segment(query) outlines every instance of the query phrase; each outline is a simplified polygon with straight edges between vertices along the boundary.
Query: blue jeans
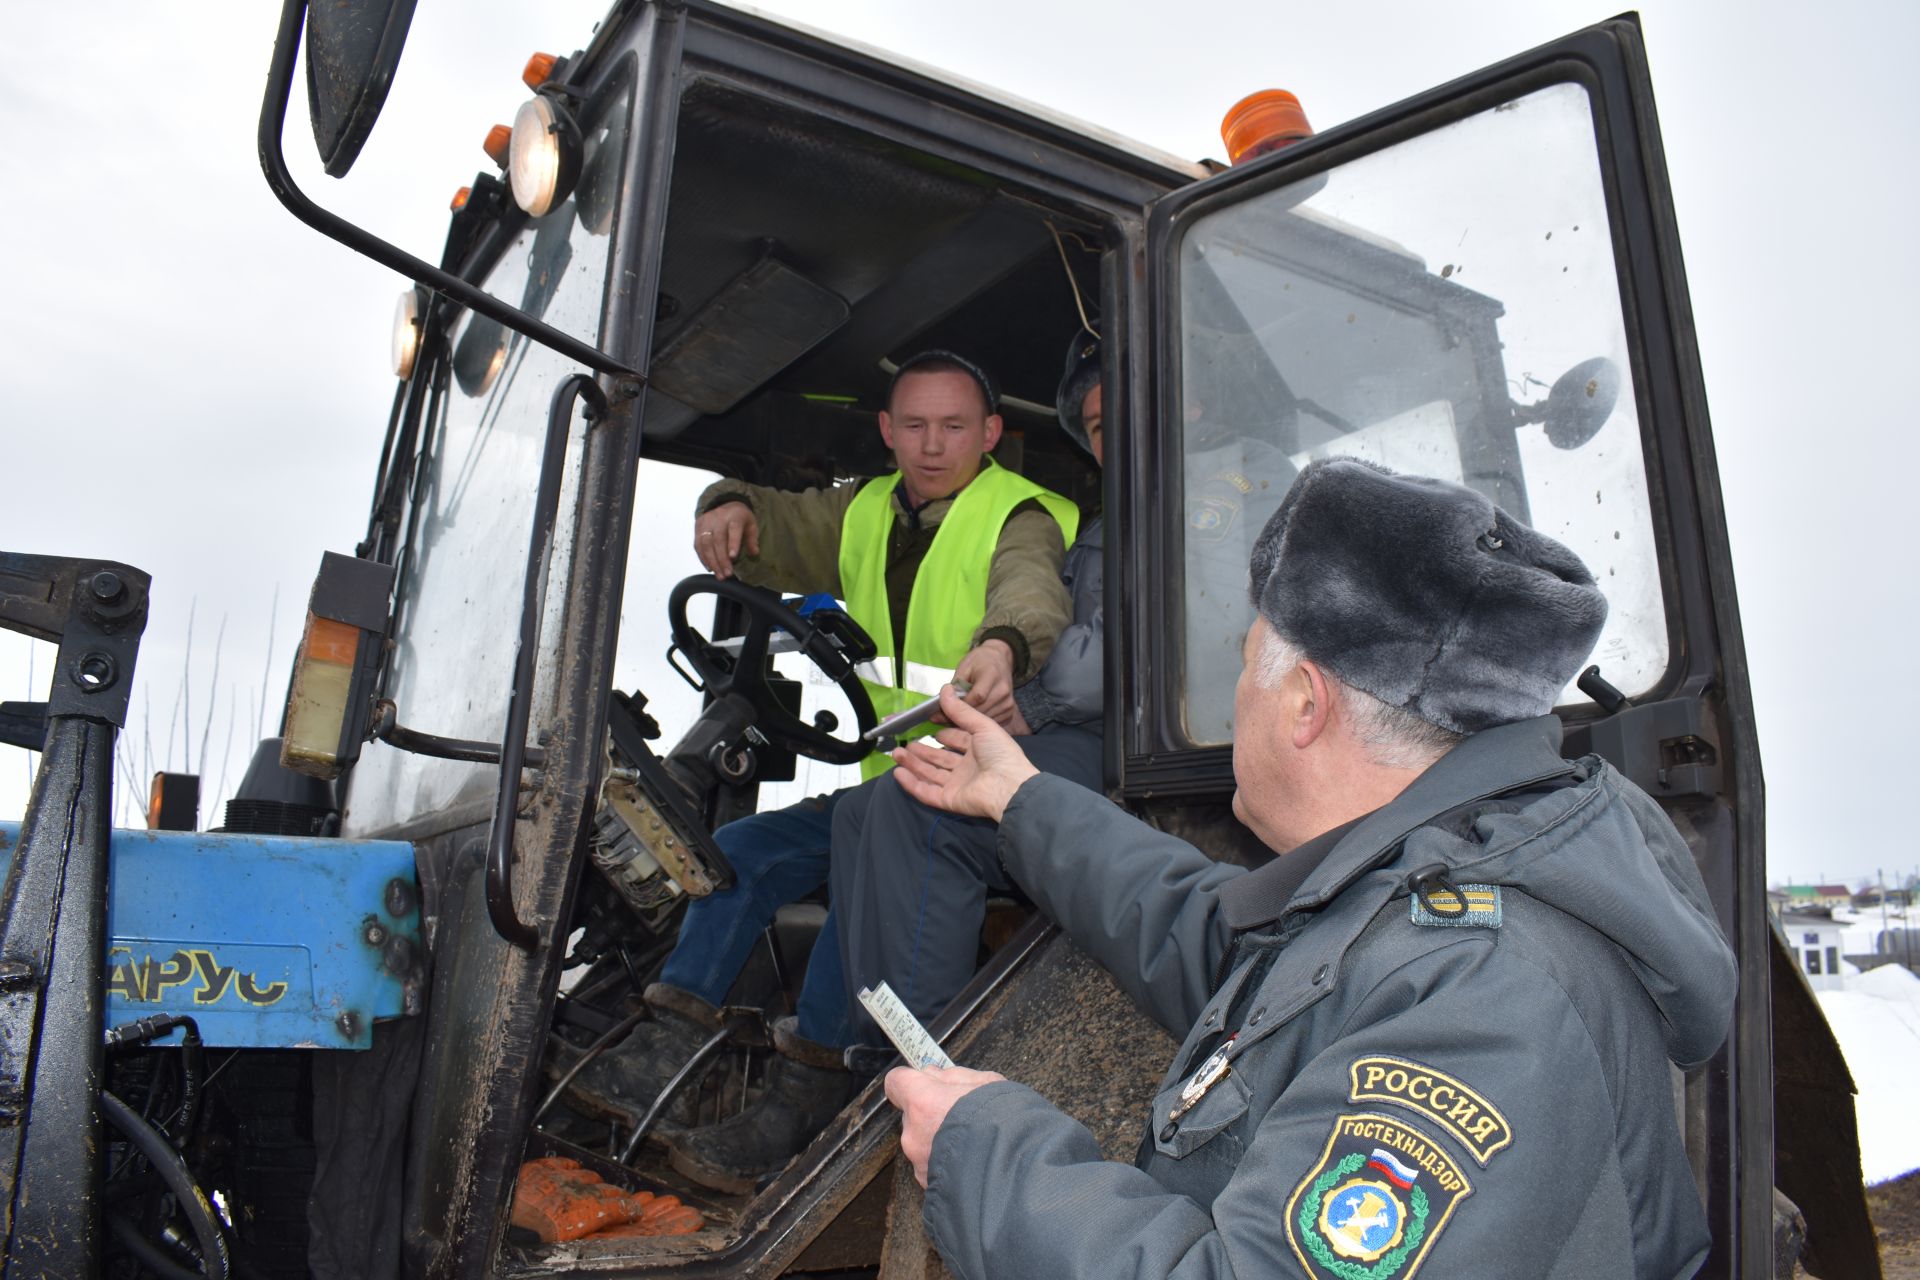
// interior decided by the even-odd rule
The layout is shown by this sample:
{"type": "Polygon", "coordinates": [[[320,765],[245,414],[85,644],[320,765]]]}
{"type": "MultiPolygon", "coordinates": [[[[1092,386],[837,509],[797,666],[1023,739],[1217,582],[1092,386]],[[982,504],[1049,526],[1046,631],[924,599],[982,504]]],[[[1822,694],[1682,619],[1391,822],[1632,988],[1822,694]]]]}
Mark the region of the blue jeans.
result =
{"type": "MultiPolygon", "coordinates": [[[[843,792],[836,792],[781,809],[752,815],[719,828],[713,836],[735,871],[733,887],[690,902],[677,944],[661,972],[662,981],[719,1007],[779,908],[827,884],[833,812],[843,792]]],[[[819,1044],[838,1047],[852,1040],[835,918],[830,911],[812,952],[797,1009],[799,1036],[819,1044]]]]}

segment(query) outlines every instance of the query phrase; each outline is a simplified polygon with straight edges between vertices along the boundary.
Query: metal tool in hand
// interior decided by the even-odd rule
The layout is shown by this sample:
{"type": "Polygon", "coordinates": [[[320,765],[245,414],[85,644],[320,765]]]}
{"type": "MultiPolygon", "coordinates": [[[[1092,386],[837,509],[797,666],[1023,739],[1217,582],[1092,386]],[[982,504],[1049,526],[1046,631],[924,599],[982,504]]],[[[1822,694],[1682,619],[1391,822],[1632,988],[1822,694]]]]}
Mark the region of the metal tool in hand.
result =
{"type": "MultiPolygon", "coordinates": [[[[875,744],[876,750],[891,750],[899,736],[929,721],[940,709],[940,700],[937,694],[921,703],[882,720],[862,736],[875,744]]],[[[956,693],[963,697],[972,689],[968,681],[957,678],[950,682],[956,693]]]]}

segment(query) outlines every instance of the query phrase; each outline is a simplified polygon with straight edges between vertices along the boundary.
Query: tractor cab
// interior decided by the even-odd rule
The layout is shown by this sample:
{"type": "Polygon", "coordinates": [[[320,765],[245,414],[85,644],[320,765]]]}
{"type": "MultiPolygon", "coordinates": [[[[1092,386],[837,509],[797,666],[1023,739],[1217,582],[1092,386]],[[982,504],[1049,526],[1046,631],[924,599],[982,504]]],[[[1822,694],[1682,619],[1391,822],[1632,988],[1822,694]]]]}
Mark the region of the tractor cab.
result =
{"type": "MultiPolygon", "coordinates": [[[[373,1026],[370,1047],[315,1055],[310,1252],[366,1274],[921,1275],[934,1264],[890,1106],[872,1082],[782,1172],[732,1193],[677,1176],[651,1130],[571,1111],[568,1079],[646,1016],[638,996],[678,937],[686,903],[730,883],[712,832],[729,820],[852,783],[874,716],[848,672],[872,647],[834,602],[788,600],[705,576],[691,549],[695,496],[720,477],[795,490],[851,483],[890,465],[874,420],[899,362],[928,347],[963,351],[999,379],[1006,428],[996,461],[1106,516],[1105,789],[1113,801],[1223,859],[1252,864],[1273,856],[1231,817],[1233,714],[1252,540],[1308,460],[1341,454],[1466,484],[1574,549],[1596,573],[1611,610],[1591,668],[1562,693],[1568,752],[1599,751],[1660,801],[1688,837],[1743,969],[1736,1033],[1674,1092],[1716,1239],[1704,1276],[1772,1275],[1775,1128],[1759,765],[1706,408],[1638,24],[1618,18],[1317,136],[1245,140],[1233,167],[1193,165],[928,70],[705,0],[617,4],[582,50],[529,64],[532,97],[455,214],[438,264],[415,259],[324,213],[286,175],[278,140],[306,5],[288,0],[261,128],[269,181],[297,216],[409,277],[395,320],[396,388],[365,541],[323,566],[285,731],[287,764],[326,780],[339,838],[412,845],[424,965],[414,1006],[373,1026]],[[1097,469],[1060,429],[1053,404],[1063,342],[1083,324],[1102,335],[1106,465],[1097,469]],[[629,1217],[562,1231],[537,1187],[558,1171],[627,1205],[629,1217]]],[[[1111,1157],[1129,1159],[1149,1095],[1173,1048],[1084,954],[1020,899],[991,911],[975,980],[929,1028],[956,1060],[1019,1077],[1088,1123],[1111,1157]]],[[[764,1014],[793,1000],[825,905],[816,900],[776,921],[727,999],[726,1024],[672,1082],[704,1121],[733,1115],[764,1087],[770,1048],[764,1014]]],[[[412,8],[342,35],[319,8],[305,16],[323,160],[343,173],[377,110],[412,8]]]]}

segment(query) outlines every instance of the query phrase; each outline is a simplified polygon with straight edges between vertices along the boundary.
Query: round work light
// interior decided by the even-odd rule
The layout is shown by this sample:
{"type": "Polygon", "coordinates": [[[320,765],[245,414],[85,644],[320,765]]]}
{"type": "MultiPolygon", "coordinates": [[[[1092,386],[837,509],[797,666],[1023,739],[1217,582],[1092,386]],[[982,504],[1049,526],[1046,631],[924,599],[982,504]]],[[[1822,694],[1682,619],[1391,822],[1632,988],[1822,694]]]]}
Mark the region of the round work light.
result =
{"type": "Polygon", "coordinates": [[[509,345],[508,333],[500,323],[490,318],[474,314],[454,348],[452,363],[456,384],[465,395],[476,398],[486,395],[493,387],[506,363],[509,345]]]}
{"type": "Polygon", "coordinates": [[[512,129],[507,166],[512,193],[518,206],[531,216],[542,217],[566,199],[580,170],[580,143],[578,132],[564,110],[550,95],[536,95],[519,109],[512,129]]]}
{"type": "Polygon", "coordinates": [[[619,194],[618,187],[622,168],[621,135],[613,134],[603,125],[586,143],[580,176],[574,196],[580,224],[592,235],[603,236],[610,231],[619,194]]]}
{"type": "Polygon", "coordinates": [[[404,290],[396,301],[391,339],[391,362],[395,375],[403,381],[411,377],[422,342],[426,314],[426,299],[423,291],[418,286],[404,290]]]}

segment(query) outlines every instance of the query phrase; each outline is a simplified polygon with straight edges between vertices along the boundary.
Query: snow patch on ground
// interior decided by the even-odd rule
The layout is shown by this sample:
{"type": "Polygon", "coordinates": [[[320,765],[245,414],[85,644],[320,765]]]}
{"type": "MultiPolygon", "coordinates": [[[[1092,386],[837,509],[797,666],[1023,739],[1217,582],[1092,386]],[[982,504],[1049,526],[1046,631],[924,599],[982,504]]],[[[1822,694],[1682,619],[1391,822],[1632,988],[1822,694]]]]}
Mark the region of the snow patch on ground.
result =
{"type": "Polygon", "coordinates": [[[1920,1165],[1920,1089],[1914,1088],[1914,1066],[1920,1062],[1920,979],[1899,965],[1887,965],[1862,974],[1849,965],[1844,967],[1846,989],[1817,992],[1818,999],[1843,1053],[1857,1089],[1856,1112],[1864,1180],[1870,1184],[1898,1176],[1920,1165]]]}

